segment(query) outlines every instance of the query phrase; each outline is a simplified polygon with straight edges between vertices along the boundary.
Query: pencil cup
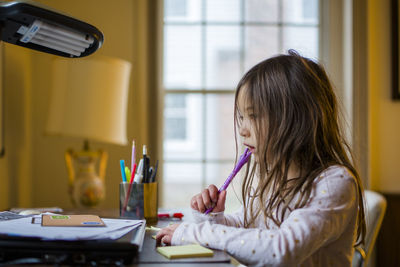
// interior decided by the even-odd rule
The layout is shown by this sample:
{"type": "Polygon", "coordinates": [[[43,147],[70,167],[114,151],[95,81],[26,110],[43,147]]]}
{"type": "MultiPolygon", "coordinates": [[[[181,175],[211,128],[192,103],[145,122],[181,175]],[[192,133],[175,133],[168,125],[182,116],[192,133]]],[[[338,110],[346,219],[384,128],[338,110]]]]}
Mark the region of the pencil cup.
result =
{"type": "Polygon", "coordinates": [[[158,209],[158,196],[157,198],[158,190],[158,184],[155,182],[151,183],[120,183],[120,218],[141,219],[145,219],[149,223],[156,222],[158,217],[157,215],[158,209]]]}

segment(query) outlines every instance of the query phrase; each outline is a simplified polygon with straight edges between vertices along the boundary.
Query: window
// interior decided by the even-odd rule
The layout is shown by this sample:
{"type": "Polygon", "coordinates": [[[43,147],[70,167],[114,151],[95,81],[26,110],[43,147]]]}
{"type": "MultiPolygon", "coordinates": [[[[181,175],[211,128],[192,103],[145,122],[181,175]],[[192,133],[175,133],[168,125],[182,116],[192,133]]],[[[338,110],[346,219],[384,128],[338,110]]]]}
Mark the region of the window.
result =
{"type": "MultiPolygon", "coordinates": [[[[190,198],[211,183],[220,186],[232,170],[235,156],[235,147],[233,117],[234,90],[238,81],[247,70],[261,60],[286,51],[290,48],[295,49],[305,56],[319,59],[319,0],[164,0],[164,63],[163,84],[165,92],[164,131],[164,189],[169,200],[164,200],[165,205],[180,207],[188,206],[190,198]]],[[[228,191],[227,201],[231,203],[230,207],[236,207],[240,204],[231,186],[228,191]]],[[[234,180],[235,191],[240,196],[240,180],[234,180]]]]}

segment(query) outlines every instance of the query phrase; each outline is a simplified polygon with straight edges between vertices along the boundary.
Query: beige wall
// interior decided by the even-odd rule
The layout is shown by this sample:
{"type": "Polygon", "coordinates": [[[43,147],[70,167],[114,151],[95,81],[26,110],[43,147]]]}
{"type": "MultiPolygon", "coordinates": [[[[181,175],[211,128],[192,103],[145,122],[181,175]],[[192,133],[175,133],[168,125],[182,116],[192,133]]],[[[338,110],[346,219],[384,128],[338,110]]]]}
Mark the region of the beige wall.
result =
{"type": "Polygon", "coordinates": [[[400,192],[400,101],[395,102],[391,98],[392,75],[391,64],[392,57],[391,52],[390,0],[368,0],[368,52],[369,114],[369,124],[370,170],[371,188],[377,190],[385,192],[400,192]]]}
{"type": "MultiPolygon", "coordinates": [[[[0,209],[16,206],[32,207],[43,206],[60,206],[66,208],[72,207],[67,193],[67,174],[64,161],[64,153],[67,148],[82,149],[83,139],[43,135],[47,116],[51,77],[51,62],[55,56],[34,51],[8,44],[4,44],[5,60],[4,64],[5,72],[4,82],[6,106],[5,110],[6,128],[6,156],[0,160],[0,209]]],[[[99,28],[105,36],[105,42],[97,54],[121,58],[131,62],[133,66],[128,103],[128,140],[135,138],[140,145],[148,142],[146,127],[140,127],[146,124],[141,111],[146,110],[147,100],[145,92],[147,85],[147,64],[146,60],[147,24],[147,1],[118,0],[114,1],[98,0],[39,0],[38,2],[87,22],[99,28]]],[[[92,142],[90,146],[94,149],[105,149],[109,154],[109,161],[106,176],[106,199],[100,207],[111,208],[118,207],[118,185],[121,179],[119,168],[119,158],[130,159],[130,146],[122,146],[92,142]]]]}
{"type": "Polygon", "coordinates": [[[30,109],[31,101],[30,96],[32,88],[30,67],[31,65],[31,56],[28,50],[17,47],[4,45],[3,71],[4,75],[3,80],[4,97],[5,143],[5,157],[0,159],[0,208],[5,209],[11,206],[11,203],[29,204],[31,197],[31,176],[32,178],[31,157],[32,148],[31,135],[32,131],[30,109]],[[12,62],[12,64],[7,63],[12,62]]]}

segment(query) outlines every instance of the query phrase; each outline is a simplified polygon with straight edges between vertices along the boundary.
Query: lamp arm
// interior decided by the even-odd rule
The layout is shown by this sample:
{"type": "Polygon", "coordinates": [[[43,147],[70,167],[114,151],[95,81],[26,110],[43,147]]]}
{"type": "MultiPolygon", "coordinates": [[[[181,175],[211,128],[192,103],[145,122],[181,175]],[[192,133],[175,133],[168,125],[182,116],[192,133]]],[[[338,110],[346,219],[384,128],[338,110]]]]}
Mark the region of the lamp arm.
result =
{"type": "Polygon", "coordinates": [[[99,176],[102,182],[104,182],[106,170],[107,163],[108,157],[108,153],[106,151],[100,150],[99,152],[100,156],[99,169],[99,176]]]}

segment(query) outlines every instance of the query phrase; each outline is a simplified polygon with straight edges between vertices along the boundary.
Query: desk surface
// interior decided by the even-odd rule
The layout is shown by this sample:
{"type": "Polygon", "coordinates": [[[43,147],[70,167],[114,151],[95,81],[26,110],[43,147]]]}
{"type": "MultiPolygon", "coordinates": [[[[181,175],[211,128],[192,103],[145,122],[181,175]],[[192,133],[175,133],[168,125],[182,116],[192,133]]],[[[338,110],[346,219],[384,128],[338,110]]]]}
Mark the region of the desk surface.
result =
{"type": "MultiPolygon", "coordinates": [[[[214,257],[192,258],[176,259],[170,260],[166,258],[160,254],[156,251],[156,240],[151,237],[157,232],[152,231],[146,231],[143,245],[142,250],[139,254],[138,257],[131,266],[144,266],[148,267],[155,266],[162,266],[166,265],[171,266],[171,264],[176,263],[181,267],[192,267],[209,265],[216,266],[233,266],[231,263],[231,258],[226,252],[222,251],[214,250],[214,257]]],[[[97,214],[102,217],[118,217],[118,211],[114,210],[102,210],[104,211],[92,212],[92,214],[97,214]]],[[[159,220],[155,226],[161,228],[167,226],[169,223],[174,222],[178,223],[182,221],[159,220]]],[[[184,210],[184,220],[191,220],[191,212],[187,210],[184,210]]],[[[80,212],[72,212],[76,214],[80,212]]],[[[87,211],[83,212],[87,214],[87,211]]]]}
{"type": "MultiPolygon", "coordinates": [[[[156,233],[153,231],[146,231],[144,242],[142,250],[134,264],[132,266],[153,266],[167,265],[165,264],[171,265],[171,263],[179,263],[179,266],[203,266],[206,264],[210,264],[220,266],[232,266],[231,262],[230,264],[231,259],[229,255],[223,251],[214,250],[214,257],[192,258],[175,259],[171,260],[167,259],[156,251],[156,240],[151,237],[156,233]]],[[[168,225],[169,221],[160,221],[157,223],[157,227],[163,227],[168,225]]]]}

